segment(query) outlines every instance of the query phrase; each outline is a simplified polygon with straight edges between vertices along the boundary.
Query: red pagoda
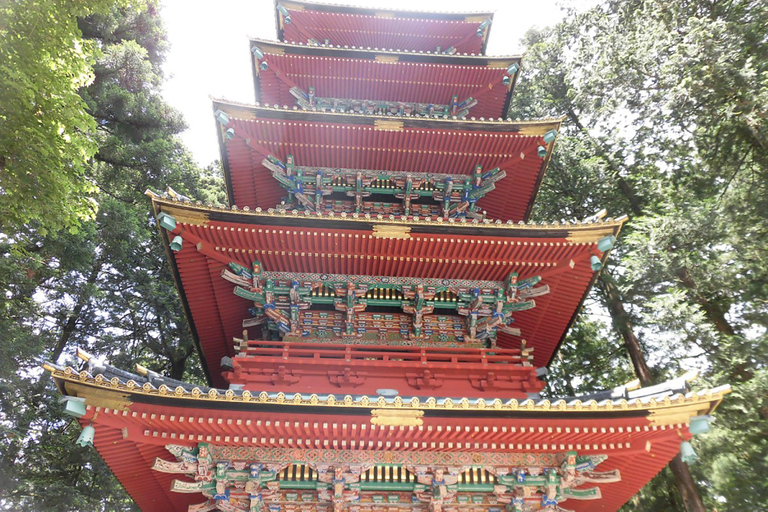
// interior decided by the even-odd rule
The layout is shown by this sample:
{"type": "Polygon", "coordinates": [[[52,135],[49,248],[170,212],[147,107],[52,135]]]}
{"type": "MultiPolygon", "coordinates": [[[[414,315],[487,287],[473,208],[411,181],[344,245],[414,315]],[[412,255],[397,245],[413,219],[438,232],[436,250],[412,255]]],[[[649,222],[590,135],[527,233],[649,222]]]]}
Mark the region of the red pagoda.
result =
{"type": "Polygon", "coordinates": [[[492,13],[431,13],[359,8],[284,0],[275,5],[279,42],[250,40],[256,105],[213,101],[230,208],[202,205],[173,192],[149,194],[210,387],[197,386],[163,377],[142,367],[127,373],[81,351],[82,370],[46,365],[65,397],[66,408],[84,427],[80,443],[93,444],[143,511],[400,512],[617,510],[681,450],[690,459],[690,435],[707,430],[710,416],[729,388],[689,392],[689,376],[646,389],[629,384],[589,396],[543,398],[541,380],[619,234],[624,219],[594,219],[572,224],[533,224],[527,220],[556,141],[561,119],[514,121],[506,117],[521,58],[484,56],[492,13]]]}

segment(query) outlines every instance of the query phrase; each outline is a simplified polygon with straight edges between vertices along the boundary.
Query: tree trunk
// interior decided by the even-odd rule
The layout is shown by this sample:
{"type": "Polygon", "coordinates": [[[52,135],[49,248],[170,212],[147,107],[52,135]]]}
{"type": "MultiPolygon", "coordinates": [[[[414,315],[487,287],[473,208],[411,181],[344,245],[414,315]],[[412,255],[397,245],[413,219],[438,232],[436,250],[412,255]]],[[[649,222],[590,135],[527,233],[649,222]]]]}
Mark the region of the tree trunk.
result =
{"type": "Polygon", "coordinates": [[[682,461],[680,453],[670,462],[669,466],[674,475],[676,483],[682,497],[687,512],[706,512],[695,482],[692,477],[688,465],[682,461]]]}
{"type": "Polygon", "coordinates": [[[730,324],[725,316],[725,312],[718,306],[700,293],[693,278],[685,266],[674,269],[675,274],[683,286],[692,292],[693,296],[702,309],[707,318],[716,328],[720,332],[725,335],[732,336],[736,334],[735,330],[730,324]]]}
{"type": "Polygon", "coordinates": [[[171,365],[170,378],[178,380],[182,380],[186,367],[186,365],[189,355],[184,356],[176,359],[171,360],[171,365]]]}
{"type": "Polygon", "coordinates": [[[643,206],[640,201],[631,185],[622,177],[618,164],[614,161],[613,157],[604,151],[603,145],[593,138],[587,129],[581,122],[578,116],[571,106],[567,112],[567,117],[576,127],[590,142],[595,150],[606,162],[621,192],[627,200],[633,215],[638,216],[643,215],[643,206]]]}
{"type": "Polygon", "coordinates": [[[607,271],[602,271],[598,279],[598,288],[603,292],[605,303],[611,316],[614,328],[621,334],[633,365],[637,377],[644,386],[648,385],[652,385],[654,379],[646,362],[640,343],[633,330],[628,314],[624,308],[618,288],[614,280],[607,271]]]}
{"type": "MultiPolygon", "coordinates": [[[[649,386],[654,384],[654,379],[647,364],[639,339],[635,335],[632,323],[623,305],[618,287],[610,274],[604,270],[598,278],[598,288],[602,291],[605,304],[611,315],[614,328],[621,334],[638,378],[643,386],[649,386]]],[[[689,468],[682,460],[679,454],[668,464],[674,476],[676,485],[683,499],[687,512],[705,512],[703,502],[689,468]]]]}

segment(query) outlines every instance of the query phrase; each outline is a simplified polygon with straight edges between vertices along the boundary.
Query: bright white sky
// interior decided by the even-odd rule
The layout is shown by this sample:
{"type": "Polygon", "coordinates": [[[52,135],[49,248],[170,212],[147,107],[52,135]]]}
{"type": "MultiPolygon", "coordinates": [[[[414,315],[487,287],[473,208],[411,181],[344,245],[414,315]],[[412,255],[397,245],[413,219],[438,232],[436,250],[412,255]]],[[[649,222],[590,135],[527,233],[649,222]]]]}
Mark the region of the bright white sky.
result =
{"type": "MultiPolygon", "coordinates": [[[[200,165],[206,165],[220,157],[209,96],[250,103],[254,103],[254,97],[248,40],[249,36],[276,40],[273,0],[228,0],[209,2],[191,2],[187,0],[164,0],[162,12],[171,47],[164,67],[167,79],[162,92],[169,103],[182,112],[189,128],[181,137],[200,165]]],[[[519,40],[528,29],[534,26],[543,27],[556,24],[565,14],[560,6],[574,4],[566,0],[476,0],[469,2],[449,0],[336,0],[327,2],[362,6],[442,11],[495,11],[495,16],[487,50],[488,55],[510,55],[522,53],[519,40]]]]}

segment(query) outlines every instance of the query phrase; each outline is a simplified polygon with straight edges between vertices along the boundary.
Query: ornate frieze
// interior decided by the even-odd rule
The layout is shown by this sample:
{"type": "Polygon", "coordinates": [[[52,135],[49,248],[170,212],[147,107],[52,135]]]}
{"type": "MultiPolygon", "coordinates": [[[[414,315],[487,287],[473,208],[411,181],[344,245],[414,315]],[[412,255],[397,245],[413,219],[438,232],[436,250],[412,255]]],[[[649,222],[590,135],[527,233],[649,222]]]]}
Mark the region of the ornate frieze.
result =
{"type": "Polygon", "coordinates": [[[232,262],[222,273],[223,278],[237,285],[233,293],[254,303],[253,317],[244,321],[244,328],[265,324],[269,330],[296,337],[345,338],[362,336],[377,331],[384,342],[390,332],[415,340],[436,338],[440,341],[484,342],[485,346],[493,346],[499,328],[518,336],[520,331],[508,326],[512,321],[512,313],[535,308],[534,298],[549,293],[549,286],[533,287],[541,281],[539,275],[519,280],[517,273],[511,273],[505,282],[432,279],[354,275],[272,272],[264,270],[260,262],[255,260],[251,269],[232,262]],[[376,313],[361,317],[368,306],[396,307],[404,311],[408,323],[404,324],[401,315],[376,313]],[[329,304],[342,314],[341,318],[326,311],[317,311],[317,321],[310,309],[316,304],[329,304]],[[436,309],[454,311],[460,315],[433,315],[436,309]]]}
{"type": "Polygon", "coordinates": [[[262,164],[271,171],[273,176],[288,193],[284,207],[289,209],[296,208],[311,212],[332,211],[354,213],[436,216],[446,218],[461,218],[484,219],[476,203],[496,187],[495,183],[505,178],[506,173],[497,167],[485,172],[478,164],[470,175],[439,173],[430,173],[296,166],[292,155],[288,155],[285,163],[271,155],[263,159],[262,164]],[[398,202],[387,202],[388,198],[402,200],[398,202]],[[427,200],[426,204],[414,203],[419,200],[427,200]],[[367,201],[374,195],[380,200],[367,201]],[[334,194],[351,199],[334,198],[334,194]]]}
{"type": "Polygon", "coordinates": [[[434,117],[453,116],[463,120],[469,113],[471,108],[478,103],[477,99],[469,97],[460,102],[458,95],[453,95],[449,103],[443,104],[412,102],[373,100],[360,100],[344,98],[317,97],[313,86],[309,86],[306,92],[297,86],[290,88],[290,92],[296,99],[297,105],[304,110],[327,112],[345,112],[372,115],[412,116],[430,118],[434,117]]]}
{"type": "Polygon", "coordinates": [[[467,506],[500,511],[502,507],[511,512],[530,512],[544,510],[564,510],[558,505],[570,499],[581,500],[600,499],[600,487],[583,487],[587,483],[608,484],[621,480],[618,471],[598,472],[594,470],[607,456],[579,456],[574,452],[554,454],[422,452],[385,452],[338,450],[307,450],[220,446],[201,443],[195,448],[168,444],[167,449],[177,458],[176,463],[157,458],[152,469],[161,472],[184,475],[188,480],[173,480],[172,492],[200,493],[208,500],[190,507],[189,511],[292,512],[311,511],[334,512],[375,512],[382,509],[404,509],[422,512],[463,511],[467,506]],[[280,480],[281,471],[296,462],[312,468],[313,479],[280,480]],[[400,476],[404,470],[409,476],[404,479],[382,478],[381,464],[400,469],[394,473],[400,476]],[[487,477],[481,483],[462,476],[479,468],[487,477]]]}

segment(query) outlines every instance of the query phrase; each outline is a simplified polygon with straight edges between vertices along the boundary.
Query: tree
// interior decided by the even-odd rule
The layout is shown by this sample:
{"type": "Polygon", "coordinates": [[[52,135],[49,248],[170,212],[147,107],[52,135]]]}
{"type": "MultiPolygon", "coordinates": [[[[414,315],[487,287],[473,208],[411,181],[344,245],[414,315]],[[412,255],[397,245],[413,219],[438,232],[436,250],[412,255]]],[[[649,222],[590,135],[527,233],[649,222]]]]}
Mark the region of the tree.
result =
{"type": "Polygon", "coordinates": [[[93,79],[92,67],[99,55],[96,42],[83,39],[76,18],[107,11],[117,0],[59,1],[46,0],[28,1],[16,0],[0,4],[0,142],[0,211],[4,212],[0,220],[0,233],[26,223],[37,222],[39,230],[76,229],[82,220],[92,219],[98,206],[92,196],[96,188],[88,178],[89,161],[98,148],[95,138],[96,124],[77,91],[93,79]],[[57,211],[57,215],[50,216],[51,207],[57,211]]]}
{"type": "MultiPolygon", "coordinates": [[[[142,194],[146,188],[161,189],[171,183],[186,194],[208,202],[224,201],[219,165],[200,170],[176,135],[185,128],[181,115],[166,104],[160,94],[162,60],[167,45],[155,1],[148,1],[140,9],[117,7],[76,20],[87,44],[100,48],[91,83],[79,92],[97,129],[89,135],[97,147],[83,173],[95,187],[93,195],[101,207],[92,219],[81,221],[78,231],[56,230],[42,219],[19,226],[0,240],[0,280],[9,292],[0,298],[0,327],[3,337],[0,382],[3,435],[0,445],[0,508],[31,510],[132,510],[136,508],[93,449],[74,448],[73,442],[80,430],[61,414],[57,391],[39,367],[44,360],[73,363],[74,347],[81,347],[120,366],[129,367],[136,363],[187,381],[202,382],[202,372],[147,198],[142,194]]],[[[45,207],[49,217],[58,214],[53,206],[45,207]]]]}
{"type": "MultiPolygon", "coordinates": [[[[549,170],[535,214],[556,219],[562,210],[580,219],[595,211],[595,204],[633,215],[612,258],[613,266],[603,271],[598,288],[603,292],[599,298],[611,313],[614,326],[633,350],[636,373],[645,380],[662,378],[676,367],[700,368],[708,385],[731,382],[736,392],[723,403],[715,432],[696,441],[703,459],[691,469],[703,495],[703,506],[726,510],[759,507],[766,502],[764,430],[756,426],[765,420],[766,323],[765,294],[765,197],[767,88],[764,68],[768,55],[763,29],[768,13],[753,2],[606,2],[549,30],[527,34],[527,81],[523,81],[514,108],[528,115],[567,115],[556,154],[577,151],[564,167],[549,170]],[[724,446],[741,447],[737,454],[722,451],[724,446]],[[647,358],[646,372],[637,365],[647,358]]],[[[666,471],[631,501],[634,510],[681,510],[682,497],[671,491],[666,471]]],[[[594,342],[584,354],[575,348],[576,360],[594,353],[594,342]]]]}

